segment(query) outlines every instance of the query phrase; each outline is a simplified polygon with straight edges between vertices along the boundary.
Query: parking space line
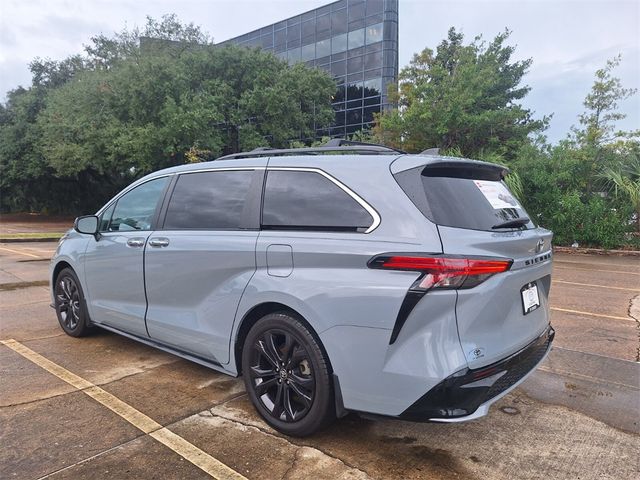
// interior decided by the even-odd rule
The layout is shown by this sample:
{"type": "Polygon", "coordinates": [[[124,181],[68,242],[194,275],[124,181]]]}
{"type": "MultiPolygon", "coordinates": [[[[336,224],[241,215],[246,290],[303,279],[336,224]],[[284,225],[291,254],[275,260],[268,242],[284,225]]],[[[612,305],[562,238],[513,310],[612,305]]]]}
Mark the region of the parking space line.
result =
{"type": "Polygon", "coordinates": [[[635,322],[635,320],[629,317],[614,316],[610,315],[594,313],[588,312],[562,308],[556,307],[550,307],[551,310],[575,314],[591,316],[598,317],[620,320],[635,322]]]}
{"type": "Polygon", "coordinates": [[[560,266],[556,265],[555,268],[569,270],[573,270],[590,271],[596,274],[602,272],[609,273],[613,273],[633,275],[640,275],[640,273],[636,272],[625,271],[615,270],[606,270],[598,269],[596,270],[588,268],[568,266],[560,266]]]}
{"type": "Polygon", "coordinates": [[[0,250],[8,251],[9,252],[18,254],[31,257],[34,258],[41,259],[42,257],[29,253],[16,250],[4,247],[0,247],[0,250]]]}
{"type": "Polygon", "coordinates": [[[553,279],[553,283],[557,283],[573,285],[591,287],[595,287],[605,289],[625,290],[626,291],[640,292],[640,288],[619,287],[606,285],[590,284],[574,282],[569,281],[557,280],[553,279]]]}
{"type": "Polygon", "coordinates": [[[628,265],[616,263],[606,262],[593,262],[591,263],[587,261],[582,262],[578,261],[560,260],[557,258],[554,259],[554,264],[560,263],[573,264],[583,265],[588,264],[597,267],[601,265],[614,266],[624,268],[637,268],[637,265],[628,265]]]}
{"type": "Polygon", "coordinates": [[[137,428],[175,452],[214,478],[221,479],[247,480],[244,476],[234,470],[141,412],[108,392],[46,358],[13,339],[0,341],[3,344],[50,373],[76,388],[106,407],[137,428]]]}

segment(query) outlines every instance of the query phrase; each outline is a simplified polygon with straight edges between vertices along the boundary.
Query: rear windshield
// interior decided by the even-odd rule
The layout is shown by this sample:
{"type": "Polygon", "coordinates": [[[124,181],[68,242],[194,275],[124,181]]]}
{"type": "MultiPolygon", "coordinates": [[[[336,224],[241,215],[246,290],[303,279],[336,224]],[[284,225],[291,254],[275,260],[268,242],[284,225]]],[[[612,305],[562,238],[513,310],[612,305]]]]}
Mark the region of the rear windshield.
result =
{"type": "Polygon", "coordinates": [[[439,225],[468,229],[490,231],[498,231],[535,228],[534,223],[528,220],[528,215],[515,197],[500,178],[499,170],[455,167],[441,168],[431,168],[419,167],[395,174],[396,181],[422,213],[433,222],[439,225]]]}

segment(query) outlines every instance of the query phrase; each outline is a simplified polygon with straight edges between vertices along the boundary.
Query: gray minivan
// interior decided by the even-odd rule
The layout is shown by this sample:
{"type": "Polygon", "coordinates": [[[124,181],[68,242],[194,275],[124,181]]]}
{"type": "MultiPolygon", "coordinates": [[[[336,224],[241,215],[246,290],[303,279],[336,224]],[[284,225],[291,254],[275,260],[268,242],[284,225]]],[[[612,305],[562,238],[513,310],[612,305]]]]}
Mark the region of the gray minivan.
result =
{"type": "Polygon", "coordinates": [[[508,170],[496,164],[436,155],[408,155],[385,147],[342,141],[322,147],[285,150],[260,149],[224,157],[212,162],[184,165],[152,173],[127,187],[94,215],[80,217],[61,240],[51,263],[51,293],[60,325],[68,335],[83,337],[95,325],[243,379],[248,393],[259,414],[274,428],[288,435],[309,435],[351,410],[418,421],[458,422],[486,415],[490,405],[524,380],[549,352],[555,331],[550,327],[548,300],[551,281],[551,232],[536,226],[502,181],[508,170]]]}

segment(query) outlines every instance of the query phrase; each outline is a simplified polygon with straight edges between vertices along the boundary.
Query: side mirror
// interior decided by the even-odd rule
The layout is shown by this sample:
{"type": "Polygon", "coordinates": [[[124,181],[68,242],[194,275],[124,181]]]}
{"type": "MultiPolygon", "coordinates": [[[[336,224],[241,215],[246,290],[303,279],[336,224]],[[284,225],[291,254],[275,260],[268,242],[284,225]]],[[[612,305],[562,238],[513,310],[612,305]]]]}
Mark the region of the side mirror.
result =
{"type": "Polygon", "coordinates": [[[98,231],[99,220],[97,216],[93,215],[87,215],[85,216],[77,217],[74,222],[74,229],[78,232],[84,234],[97,235],[98,231]]]}

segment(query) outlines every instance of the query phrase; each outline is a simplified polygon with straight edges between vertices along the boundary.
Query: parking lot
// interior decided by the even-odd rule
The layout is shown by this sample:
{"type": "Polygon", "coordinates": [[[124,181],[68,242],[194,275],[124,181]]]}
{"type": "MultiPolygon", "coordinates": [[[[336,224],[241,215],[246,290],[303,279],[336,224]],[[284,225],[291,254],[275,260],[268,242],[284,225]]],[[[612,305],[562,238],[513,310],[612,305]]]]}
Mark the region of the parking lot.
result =
{"type": "Polygon", "coordinates": [[[284,438],[260,421],[244,393],[243,382],[102,330],[84,340],[68,337],[60,329],[49,303],[47,284],[48,262],[56,243],[0,243],[0,479],[74,478],[261,478],[363,479],[368,478],[478,478],[639,479],[640,407],[640,257],[556,254],[551,300],[553,325],[556,329],[555,348],[541,367],[521,386],[494,405],[486,418],[462,424],[436,424],[370,419],[351,414],[318,435],[305,439],[284,438]]]}

